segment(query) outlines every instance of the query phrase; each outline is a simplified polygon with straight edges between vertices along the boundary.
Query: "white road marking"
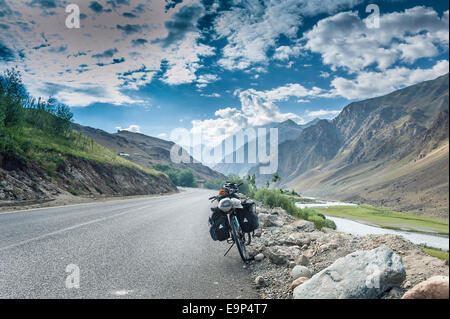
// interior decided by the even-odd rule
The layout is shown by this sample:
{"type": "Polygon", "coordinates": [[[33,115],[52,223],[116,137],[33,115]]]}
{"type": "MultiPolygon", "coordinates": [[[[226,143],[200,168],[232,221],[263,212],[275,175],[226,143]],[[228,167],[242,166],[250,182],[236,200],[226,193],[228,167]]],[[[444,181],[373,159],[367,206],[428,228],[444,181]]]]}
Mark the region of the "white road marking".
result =
{"type": "Polygon", "coordinates": [[[82,223],[72,226],[55,231],[29,239],[13,244],[4,247],[0,247],[0,251],[1,251],[27,244],[31,242],[49,237],[58,234],[71,230],[78,228],[95,223],[110,219],[123,215],[134,212],[153,207],[155,205],[153,204],[151,205],[150,205],[131,210],[124,212],[112,215],[105,217],[92,220],[88,222],[82,223]]]}

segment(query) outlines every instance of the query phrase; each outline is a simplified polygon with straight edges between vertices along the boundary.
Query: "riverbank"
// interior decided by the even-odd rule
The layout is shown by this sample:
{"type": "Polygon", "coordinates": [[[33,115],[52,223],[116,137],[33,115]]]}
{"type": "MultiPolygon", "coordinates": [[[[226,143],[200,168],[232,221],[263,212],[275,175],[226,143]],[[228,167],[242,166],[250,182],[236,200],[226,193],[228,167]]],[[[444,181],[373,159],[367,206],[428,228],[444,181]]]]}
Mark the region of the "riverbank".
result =
{"type": "MultiPolygon", "coordinates": [[[[262,298],[285,298],[289,299],[295,297],[294,288],[312,281],[317,281],[320,276],[320,272],[333,265],[339,265],[338,258],[342,262],[344,257],[359,251],[370,251],[379,247],[387,247],[400,257],[405,271],[403,279],[396,280],[395,284],[376,291],[376,295],[358,294],[356,298],[388,298],[399,299],[409,290],[416,285],[435,276],[449,276],[448,262],[439,259],[426,254],[421,246],[416,245],[400,236],[392,235],[378,235],[356,236],[327,229],[319,230],[315,228],[313,223],[302,220],[297,220],[280,208],[269,209],[258,203],[257,210],[260,221],[260,227],[256,232],[252,244],[248,249],[251,256],[255,256],[255,261],[249,265],[256,286],[262,298]],[[297,276],[300,270],[301,277],[297,276]]],[[[340,274],[343,279],[335,281],[331,280],[327,281],[329,291],[337,291],[336,285],[347,283],[352,287],[358,287],[357,283],[351,283],[355,278],[354,269],[350,265],[342,267],[340,274]],[[348,274],[345,269],[350,269],[348,274]]],[[[368,264],[378,261],[378,258],[367,260],[368,264]]],[[[301,294],[297,294],[297,298],[302,298],[301,294]]],[[[364,270],[371,271],[372,267],[364,270]]],[[[320,298],[320,291],[316,297],[320,298]]]]}
{"type": "Polygon", "coordinates": [[[415,244],[425,247],[431,247],[446,250],[448,251],[449,247],[449,240],[448,236],[444,235],[432,234],[420,232],[413,232],[383,228],[362,223],[346,218],[336,217],[327,215],[327,219],[331,220],[335,223],[337,231],[360,237],[367,235],[388,235],[388,234],[401,236],[415,244]]]}
{"type": "Polygon", "coordinates": [[[379,227],[388,229],[406,231],[418,232],[445,235],[449,235],[449,225],[448,220],[423,216],[418,216],[399,212],[395,212],[385,208],[376,207],[368,205],[351,206],[339,205],[341,206],[314,207],[315,210],[325,215],[350,219],[362,223],[379,226],[379,227]]]}

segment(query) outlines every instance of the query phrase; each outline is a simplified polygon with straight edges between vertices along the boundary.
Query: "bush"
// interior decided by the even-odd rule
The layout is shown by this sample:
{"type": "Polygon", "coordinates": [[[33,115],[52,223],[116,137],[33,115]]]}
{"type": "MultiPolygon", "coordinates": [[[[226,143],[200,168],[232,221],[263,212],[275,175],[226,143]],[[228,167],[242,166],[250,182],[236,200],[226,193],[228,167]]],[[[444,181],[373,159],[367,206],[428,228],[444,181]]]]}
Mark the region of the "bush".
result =
{"type": "Polygon", "coordinates": [[[171,180],[175,185],[179,185],[179,171],[175,169],[170,169],[164,172],[171,180]]]}
{"type": "Polygon", "coordinates": [[[254,196],[254,188],[250,183],[248,180],[244,180],[244,179],[236,175],[230,175],[225,179],[213,179],[209,180],[205,183],[205,187],[209,189],[220,190],[227,181],[236,183],[237,184],[242,184],[239,188],[239,192],[247,196],[252,197],[254,196]]]}
{"type": "Polygon", "coordinates": [[[185,170],[181,171],[181,170],[175,168],[168,164],[160,164],[162,163],[153,165],[153,169],[160,171],[166,174],[171,180],[174,184],[178,186],[189,187],[196,187],[197,184],[193,173],[192,170],[185,170]]]}
{"type": "Polygon", "coordinates": [[[195,187],[196,185],[195,179],[192,170],[184,170],[179,173],[178,178],[179,186],[188,187],[195,187]]]}
{"type": "Polygon", "coordinates": [[[280,207],[285,210],[290,214],[295,217],[310,221],[314,223],[317,229],[322,229],[323,227],[327,227],[332,229],[336,229],[336,226],[334,222],[325,218],[325,216],[309,208],[301,209],[295,206],[295,201],[276,190],[271,190],[264,188],[262,188],[257,190],[252,198],[263,203],[265,205],[271,208],[280,207]]]}
{"type": "Polygon", "coordinates": [[[225,181],[221,179],[211,179],[205,182],[205,188],[210,189],[216,190],[220,190],[225,181]]]}
{"type": "MultiPolygon", "coordinates": [[[[72,124],[73,114],[68,106],[58,102],[55,98],[50,98],[46,101],[43,101],[39,98],[37,102],[29,96],[22,82],[21,75],[18,71],[13,68],[0,75],[0,130],[4,131],[6,129],[17,128],[22,129],[27,123],[43,131],[47,134],[55,136],[66,136],[72,133],[71,122],[72,124]]],[[[17,135],[21,132],[15,132],[17,135]]]]}

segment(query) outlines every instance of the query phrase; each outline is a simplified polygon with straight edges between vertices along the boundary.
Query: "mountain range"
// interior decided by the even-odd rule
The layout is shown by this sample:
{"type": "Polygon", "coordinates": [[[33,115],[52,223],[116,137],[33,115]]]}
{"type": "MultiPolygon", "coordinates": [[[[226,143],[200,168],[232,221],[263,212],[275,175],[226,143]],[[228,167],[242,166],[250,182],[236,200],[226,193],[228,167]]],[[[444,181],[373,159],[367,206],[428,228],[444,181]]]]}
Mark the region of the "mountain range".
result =
{"type": "MultiPolygon", "coordinates": [[[[390,207],[400,211],[444,217],[448,218],[449,162],[449,102],[448,95],[449,77],[448,73],[438,78],[398,90],[384,96],[352,103],[345,107],[339,115],[331,121],[321,120],[309,127],[302,130],[295,138],[286,140],[279,145],[279,174],[283,180],[276,186],[289,187],[306,195],[326,198],[368,203],[390,207]]],[[[272,177],[259,174],[259,166],[255,166],[248,173],[256,173],[259,185],[272,177]]]]}
{"type": "Polygon", "coordinates": [[[175,168],[183,170],[188,169],[192,170],[195,178],[199,180],[220,179],[225,179],[224,175],[202,164],[190,157],[190,163],[173,163],[170,158],[170,150],[176,144],[172,142],[138,133],[121,130],[112,134],[102,130],[77,124],[73,124],[73,129],[81,134],[90,138],[96,142],[117,154],[121,153],[126,155],[127,159],[143,167],[150,168],[156,164],[169,164],[175,168]]]}
{"type": "MultiPolygon", "coordinates": [[[[213,168],[218,171],[226,175],[232,174],[241,176],[246,175],[251,168],[259,163],[249,163],[248,156],[248,151],[249,143],[254,142],[256,146],[256,151],[258,152],[258,137],[251,139],[244,143],[244,145],[238,146],[236,151],[235,151],[230,154],[226,154],[220,163],[216,164],[213,168]],[[236,158],[239,153],[244,154],[244,163],[237,163],[236,158]],[[233,163],[226,163],[225,159],[227,155],[231,158],[233,158],[233,163]]],[[[256,133],[258,128],[265,128],[267,131],[267,138],[266,149],[269,149],[270,128],[274,128],[278,129],[278,144],[295,139],[305,129],[316,124],[320,119],[317,118],[305,124],[298,124],[290,119],[280,123],[276,122],[268,124],[262,127],[253,127],[256,133]]],[[[224,149],[225,140],[222,147],[224,149]]]]}

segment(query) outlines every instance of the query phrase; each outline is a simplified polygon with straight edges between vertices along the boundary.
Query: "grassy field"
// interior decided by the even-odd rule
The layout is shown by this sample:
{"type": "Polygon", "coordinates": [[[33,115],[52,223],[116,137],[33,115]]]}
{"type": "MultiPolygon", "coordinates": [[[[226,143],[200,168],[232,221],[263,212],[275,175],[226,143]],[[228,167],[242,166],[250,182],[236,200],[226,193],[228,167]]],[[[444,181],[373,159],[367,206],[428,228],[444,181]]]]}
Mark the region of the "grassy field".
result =
{"type": "Polygon", "coordinates": [[[326,208],[313,208],[317,211],[325,215],[347,218],[364,223],[373,224],[385,228],[400,230],[423,232],[430,232],[448,235],[449,233],[449,224],[447,220],[422,216],[418,216],[399,212],[395,212],[385,208],[380,208],[367,205],[363,205],[359,206],[337,206],[326,208]]]}
{"type": "Polygon", "coordinates": [[[144,168],[115,154],[109,150],[96,143],[92,140],[78,133],[73,132],[71,137],[64,137],[54,136],[46,134],[42,131],[27,125],[21,129],[21,134],[15,137],[18,145],[22,150],[23,155],[28,158],[40,161],[49,172],[55,171],[59,163],[64,160],[60,155],[70,155],[81,158],[106,164],[129,167],[138,169],[152,175],[160,175],[164,174],[153,169],[144,168]]]}
{"type": "Polygon", "coordinates": [[[423,251],[431,256],[438,258],[442,260],[449,260],[449,252],[447,251],[436,249],[427,248],[423,248],[423,251]]]}

